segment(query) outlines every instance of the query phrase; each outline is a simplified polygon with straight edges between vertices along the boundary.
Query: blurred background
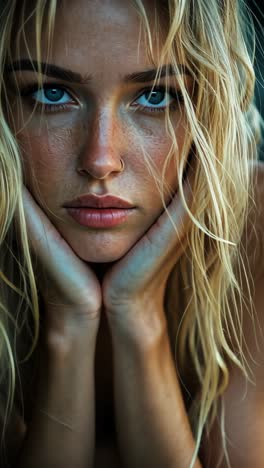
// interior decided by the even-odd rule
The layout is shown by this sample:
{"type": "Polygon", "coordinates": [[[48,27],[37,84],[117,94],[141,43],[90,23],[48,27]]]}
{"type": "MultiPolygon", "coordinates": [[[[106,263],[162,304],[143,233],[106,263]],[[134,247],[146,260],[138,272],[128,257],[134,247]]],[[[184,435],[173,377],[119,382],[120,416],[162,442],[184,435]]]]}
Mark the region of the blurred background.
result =
{"type": "MultiPolygon", "coordinates": [[[[261,113],[263,120],[264,118],[264,0],[248,0],[247,2],[249,7],[252,12],[253,19],[256,31],[256,51],[255,70],[257,79],[256,86],[256,104],[261,113]]],[[[264,161],[264,142],[263,142],[260,149],[260,154],[259,156],[262,161],[264,161]]]]}

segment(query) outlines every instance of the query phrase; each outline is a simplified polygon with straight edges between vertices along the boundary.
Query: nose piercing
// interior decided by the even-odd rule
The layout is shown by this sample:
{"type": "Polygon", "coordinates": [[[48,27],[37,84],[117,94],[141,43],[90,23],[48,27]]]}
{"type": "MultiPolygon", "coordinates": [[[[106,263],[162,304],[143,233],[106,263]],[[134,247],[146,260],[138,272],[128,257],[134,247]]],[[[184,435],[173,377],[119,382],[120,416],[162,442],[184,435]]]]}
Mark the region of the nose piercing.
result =
{"type": "Polygon", "coordinates": [[[125,164],[122,158],[121,157],[120,163],[121,161],[121,167],[120,172],[123,172],[125,167],[125,164]]]}

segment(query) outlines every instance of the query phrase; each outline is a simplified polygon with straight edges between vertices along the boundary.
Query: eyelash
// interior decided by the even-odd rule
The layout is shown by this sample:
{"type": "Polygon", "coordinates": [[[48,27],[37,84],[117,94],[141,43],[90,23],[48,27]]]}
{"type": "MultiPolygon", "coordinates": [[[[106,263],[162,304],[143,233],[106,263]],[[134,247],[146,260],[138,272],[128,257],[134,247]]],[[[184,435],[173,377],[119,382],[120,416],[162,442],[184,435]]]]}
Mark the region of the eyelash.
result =
{"type": "MultiPolygon", "coordinates": [[[[172,102],[166,106],[162,107],[150,107],[132,103],[131,106],[135,108],[135,110],[141,110],[145,112],[164,112],[169,107],[170,110],[177,110],[180,104],[184,101],[182,93],[180,91],[176,91],[175,88],[171,87],[167,88],[159,85],[160,86],[145,88],[141,90],[139,95],[135,98],[134,102],[148,93],[155,92],[164,92],[165,95],[170,94],[174,98],[175,102],[172,102]]],[[[41,106],[45,112],[57,112],[62,111],[68,109],[70,103],[62,104],[50,104],[39,102],[32,97],[32,94],[38,91],[43,91],[54,88],[55,89],[59,89],[67,93],[71,97],[71,93],[65,88],[56,84],[51,83],[40,88],[36,85],[31,85],[24,88],[20,90],[20,95],[23,97],[30,97],[37,107],[41,106]]]]}
{"type": "Polygon", "coordinates": [[[165,106],[158,108],[153,107],[153,108],[145,106],[139,105],[131,105],[137,109],[139,109],[148,112],[165,112],[165,110],[169,107],[170,110],[177,110],[180,104],[184,102],[184,99],[182,94],[179,90],[177,91],[172,87],[168,87],[166,90],[166,87],[161,85],[154,87],[149,87],[142,90],[141,90],[140,94],[136,97],[135,101],[141,97],[148,93],[155,92],[164,92],[164,94],[169,94],[172,96],[175,101],[165,106]]]}

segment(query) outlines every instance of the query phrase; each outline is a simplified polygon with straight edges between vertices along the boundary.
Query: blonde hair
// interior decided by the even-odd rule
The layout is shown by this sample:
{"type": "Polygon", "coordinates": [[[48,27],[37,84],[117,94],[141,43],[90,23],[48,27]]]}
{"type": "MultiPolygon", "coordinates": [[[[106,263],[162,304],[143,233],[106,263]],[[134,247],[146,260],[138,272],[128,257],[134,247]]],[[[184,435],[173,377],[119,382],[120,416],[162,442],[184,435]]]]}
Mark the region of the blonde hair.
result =
{"type": "MultiPolygon", "coordinates": [[[[139,14],[149,56],[155,63],[159,51],[157,79],[162,65],[169,63],[174,70],[182,94],[187,121],[187,137],[179,159],[177,142],[169,111],[166,112],[166,128],[172,142],[171,149],[166,158],[161,178],[141,145],[146,163],[159,189],[164,208],[170,216],[165,204],[164,193],[167,189],[165,181],[165,170],[170,159],[174,158],[179,180],[179,190],[191,221],[183,254],[171,275],[165,303],[168,313],[171,337],[175,345],[175,358],[182,385],[186,387],[185,376],[191,365],[197,385],[197,391],[188,409],[188,414],[196,444],[190,468],[194,465],[201,443],[203,432],[210,430],[217,414],[217,409],[229,381],[229,364],[236,365],[248,380],[250,369],[243,350],[242,307],[247,308],[254,324],[254,310],[252,298],[250,269],[241,242],[242,237],[254,199],[254,185],[252,165],[257,159],[257,147],[260,137],[261,120],[254,103],[255,74],[253,69],[254,43],[248,44],[248,32],[253,33],[253,26],[247,16],[244,3],[234,0],[211,0],[209,9],[206,0],[153,0],[152,17],[155,23],[151,23],[142,0],[132,0],[139,14]],[[196,163],[192,206],[186,206],[183,190],[183,178],[186,162],[191,154],[196,163]],[[184,63],[195,80],[195,100],[188,92],[179,69],[179,63],[184,63]],[[180,287],[180,303],[173,302],[173,292],[180,287]],[[246,285],[247,292],[242,289],[242,283],[246,285]]],[[[7,123],[4,104],[0,109],[0,246],[1,252],[0,281],[0,353],[6,423],[14,401],[16,385],[19,380],[16,344],[24,329],[29,334],[31,329],[28,323],[32,322],[34,331],[25,361],[34,352],[39,335],[39,301],[27,234],[22,199],[23,174],[19,147],[7,123]],[[20,250],[14,250],[14,243],[19,240],[20,250]]],[[[51,43],[57,0],[35,0],[30,12],[26,12],[26,1],[8,0],[0,19],[0,60],[3,68],[11,59],[12,24],[16,23],[17,43],[25,38],[24,27],[29,18],[35,15],[37,59],[40,63],[41,37],[45,25],[51,43]]],[[[222,407],[221,428],[224,454],[228,462],[225,437],[224,412],[222,407]]],[[[0,80],[1,101],[6,102],[5,82],[0,80]]]]}

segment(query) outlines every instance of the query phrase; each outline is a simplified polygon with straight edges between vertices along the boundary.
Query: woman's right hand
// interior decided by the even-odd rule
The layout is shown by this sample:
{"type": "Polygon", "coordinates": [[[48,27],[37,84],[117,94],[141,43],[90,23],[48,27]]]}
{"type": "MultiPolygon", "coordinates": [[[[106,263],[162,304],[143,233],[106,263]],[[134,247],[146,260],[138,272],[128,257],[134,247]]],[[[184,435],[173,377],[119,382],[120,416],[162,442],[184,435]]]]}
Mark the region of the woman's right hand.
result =
{"type": "Polygon", "coordinates": [[[76,320],[80,318],[99,319],[102,303],[102,294],[100,284],[94,272],[84,261],[79,258],[60,234],[41,208],[37,203],[27,188],[23,185],[23,201],[30,246],[33,256],[34,271],[36,278],[37,286],[41,293],[46,307],[53,310],[60,311],[65,315],[65,319],[70,313],[70,320],[75,319],[72,315],[76,315],[76,320]]]}
{"type": "Polygon", "coordinates": [[[40,467],[65,467],[76,466],[80,467],[91,466],[94,454],[95,436],[95,409],[94,376],[96,342],[100,319],[102,299],[101,287],[94,272],[83,260],[78,257],[58,231],[28,189],[23,186],[23,202],[33,267],[35,278],[44,306],[44,332],[40,337],[37,371],[30,377],[30,387],[25,388],[28,398],[34,404],[29,416],[26,427],[21,425],[21,420],[15,417],[10,431],[16,430],[17,436],[13,443],[10,439],[8,458],[19,468],[40,467]]]}

